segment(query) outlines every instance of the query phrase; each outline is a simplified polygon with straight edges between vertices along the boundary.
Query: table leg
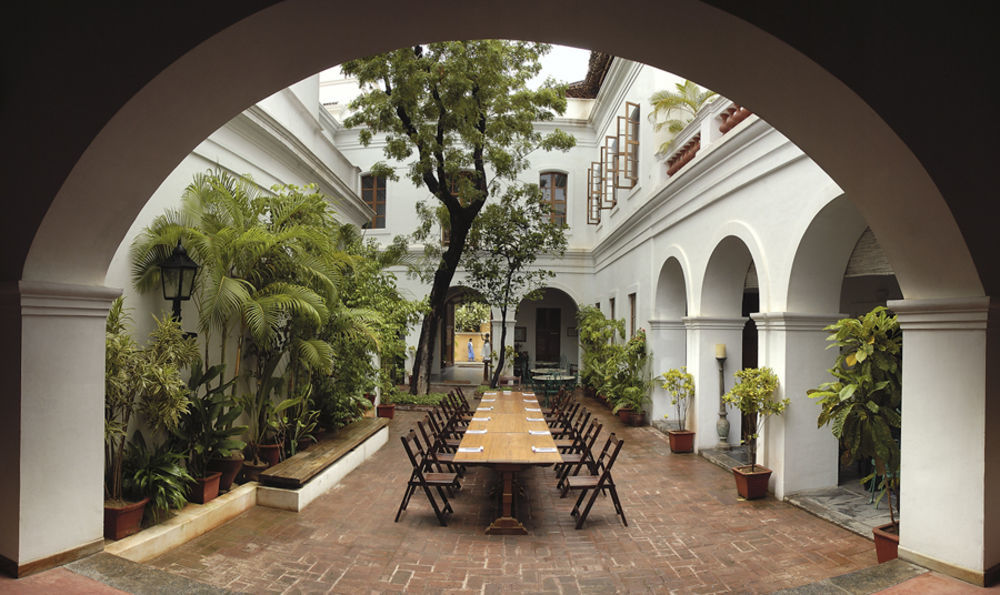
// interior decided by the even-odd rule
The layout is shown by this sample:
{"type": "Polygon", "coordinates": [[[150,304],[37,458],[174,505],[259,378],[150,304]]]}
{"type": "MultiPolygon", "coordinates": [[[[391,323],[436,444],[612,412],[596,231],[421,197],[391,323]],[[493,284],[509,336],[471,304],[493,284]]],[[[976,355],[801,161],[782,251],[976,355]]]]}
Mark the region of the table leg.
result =
{"type": "Polygon", "coordinates": [[[521,469],[519,465],[500,465],[497,469],[501,475],[502,485],[500,497],[500,516],[492,522],[486,530],[486,534],[517,535],[527,534],[527,530],[515,516],[516,504],[515,484],[517,472],[521,469]]]}

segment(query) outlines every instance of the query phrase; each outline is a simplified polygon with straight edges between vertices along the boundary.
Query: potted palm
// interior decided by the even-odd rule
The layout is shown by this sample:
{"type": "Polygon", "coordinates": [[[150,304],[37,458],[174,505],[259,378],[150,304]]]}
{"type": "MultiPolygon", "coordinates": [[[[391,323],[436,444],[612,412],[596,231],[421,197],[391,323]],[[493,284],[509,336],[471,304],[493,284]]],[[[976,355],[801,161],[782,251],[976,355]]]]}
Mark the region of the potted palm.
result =
{"type": "MultiPolygon", "coordinates": [[[[668,434],[671,451],[675,453],[688,453],[693,452],[693,448],[695,433],[686,429],[686,416],[689,399],[693,398],[695,390],[693,376],[686,371],[686,366],[679,369],[671,369],[661,374],[663,381],[662,386],[671,396],[671,403],[675,408],[677,419],[677,430],[668,430],[668,434]]],[[[668,415],[664,415],[665,420],[668,415]]]]}
{"type": "Polygon", "coordinates": [[[743,413],[748,421],[743,434],[743,442],[750,464],[732,468],[740,496],[746,499],[760,498],[767,494],[767,486],[772,470],[756,464],[757,443],[759,436],[759,429],[766,421],[767,417],[781,414],[789,403],[788,399],[777,401],[773,399],[773,395],[778,386],[778,380],[773,370],[767,367],[742,369],[734,373],[739,382],[722,397],[724,401],[734,405],[743,413]]]}
{"type": "Polygon", "coordinates": [[[830,423],[832,434],[841,441],[845,461],[874,461],[874,471],[861,482],[875,481],[887,497],[891,523],[873,529],[879,563],[895,558],[898,545],[898,522],[895,517],[892,494],[899,482],[900,447],[893,433],[900,428],[902,336],[896,316],[880,305],[860,318],[843,319],[827,327],[831,346],[841,349],[834,366],[829,371],[835,380],[820,385],[817,389],[808,391],[810,397],[817,400],[821,408],[818,420],[819,427],[830,423]]]}
{"type": "Polygon", "coordinates": [[[123,298],[119,297],[112,304],[106,323],[105,428],[105,536],[116,540],[138,531],[148,497],[140,490],[136,491],[126,484],[124,471],[128,442],[128,430],[134,413],[138,413],[152,429],[169,431],[175,428],[189,405],[186,387],[181,375],[181,369],[199,359],[194,339],[185,338],[178,323],[166,317],[157,320],[147,348],[141,348],[128,333],[129,315],[124,306],[123,298]]]}

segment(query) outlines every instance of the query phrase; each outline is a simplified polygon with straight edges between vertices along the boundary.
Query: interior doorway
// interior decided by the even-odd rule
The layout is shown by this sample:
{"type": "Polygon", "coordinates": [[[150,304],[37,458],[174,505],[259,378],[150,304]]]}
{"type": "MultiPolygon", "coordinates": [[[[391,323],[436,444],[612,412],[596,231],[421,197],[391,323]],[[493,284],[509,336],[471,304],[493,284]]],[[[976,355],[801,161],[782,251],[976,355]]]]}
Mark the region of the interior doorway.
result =
{"type": "Polygon", "coordinates": [[[561,308],[536,308],[536,336],[535,345],[536,361],[547,362],[559,362],[561,358],[560,334],[561,328],[561,308]]]}

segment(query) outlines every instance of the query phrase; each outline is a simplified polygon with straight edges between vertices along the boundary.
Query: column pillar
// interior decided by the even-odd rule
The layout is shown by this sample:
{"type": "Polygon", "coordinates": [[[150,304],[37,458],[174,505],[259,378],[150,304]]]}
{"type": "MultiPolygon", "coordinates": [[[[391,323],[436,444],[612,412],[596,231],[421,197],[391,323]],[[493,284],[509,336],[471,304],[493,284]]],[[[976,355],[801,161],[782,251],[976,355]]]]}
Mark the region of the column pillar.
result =
{"type": "Polygon", "coordinates": [[[835,353],[828,349],[826,326],[845,316],[837,314],[802,314],[783,312],[751,313],[757,325],[760,365],[772,368],[780,380],[775,399],[790,398],[790,404],[782,415],[769,417],[762,429],[758,452],[758,462],[773,470],[770,487],[778,499],[799,491],[836,486],[838,481],[838,445],[828,426],[817,428],[818,406],[805,392],[833,379],[828,370],[835,362],[835,353]]]}
{"type": "MultiPolygon", "coordinates": [[[[669,415],[668,420],[673,421],[676,416],[674,408],[670,402],[670,395],[661,386],[662,382],[657,380],[658,375],[669,369],[685,366],[687,361],[686,355],[686,330],[685,323],[681,320],[648,320],[650,331],[648,335],[650,349],[652,353],[653,365],[651,372],[654,380],[652,392],[650,416],[651,420],[661,420],[664,414],[669,415]]],[[[689,417],[694,417],[692,408],[689,412],[689,417]]],[[[693,407],[693,402],[688,404],[693,407]]]]}
{"type": "Polygon", "coordinates": [[[899,557],[977,584],[989,584],[1000,579],[1000,352],[1000,310],[987,296],[961,299],[901,300],[889,302],[889,307],[897,313],[903,333],[903,358],[900,496],[901,517],[899,557]]]}
{"type": "MultiPolygon", "coordinates": [[[[719,419],[720,385],[719,374],[715,353],[715,344],[725,344],[727,351],[723,374],[724,390],[728,392],[735,380],[733,373],[740,368],[742,357],[742,330],[748,318],[685,317],[683,321],[686,329],[688,371],[695,377],[695,401],[689,409],[689,428],[696,432],[695,450],[715,448],[720,440],[715,428],[719,419]]],[[[730,426],[728,441],[731,446],[740,446],[740,412],[732,407],[726,406],[727,416],[730,426]]]]}
{"type": "Polygon", "coordinates": [[[0,433],[3,437],[0,464],[7,474],[0,488],[0,567],[8,574],[22,576],[101,550],[103,541],[103,453],[104,350],[105,322],[110,303],[121,291],[100,287],[21,281],[17,286],[9,285],[2,292],[4,332],[11,332],[4,365],[6,391],[0,403],[0,433]]]}

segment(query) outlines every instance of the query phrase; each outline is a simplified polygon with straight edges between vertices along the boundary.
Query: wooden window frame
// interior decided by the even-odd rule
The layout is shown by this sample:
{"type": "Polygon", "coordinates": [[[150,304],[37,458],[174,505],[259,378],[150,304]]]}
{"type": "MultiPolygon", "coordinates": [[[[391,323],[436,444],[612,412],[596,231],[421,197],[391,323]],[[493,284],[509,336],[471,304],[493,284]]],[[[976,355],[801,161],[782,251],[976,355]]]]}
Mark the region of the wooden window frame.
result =
{"type": "Polygon", "coordinates": [[[633,293],[628,294],[628,297],[630,309],[630,317],[629,338],[634,337],[636,329],[636,300],[637,294],[633,292],[633,293]]]}
{"type": "Polygon", "coordinates": [[[563,207],[563,212],[561,216],[563,224],[568,226],[568,176],[565,172],[554,170],[541,171],[539,175],[540,188],[542,177],[549,177],[550,189],[550,198],[548,202],[550,206],[550,221],[555,222],[560,216],[555,209],[556,203],[560,201],[563,207]],[[563,199],[557,202],[555,188],[557,188],[555,182],[559,175],[564,177],[566,183],[563,187],[563,199]]]}
{"type": "Polygon", "coordinates": [[[361,186],[361,195],[362,199],[374,212],[373,216],[364,226],[365,229],[385,229],[386,225],[387,205],[387,192],[386,177],[369,174],[362,175],[361,186]],[[381,216],[381,225],[378,225],[379,221],[378,208],[376,207],[381,203],[383,207],[383,213],[381,216]],[[365,188],[365,179],[372,179],[372,186],[369,190],[365,188]],[[378,190],[381,188],[385,197],[380,202],[378,198],[378,190]]]}

